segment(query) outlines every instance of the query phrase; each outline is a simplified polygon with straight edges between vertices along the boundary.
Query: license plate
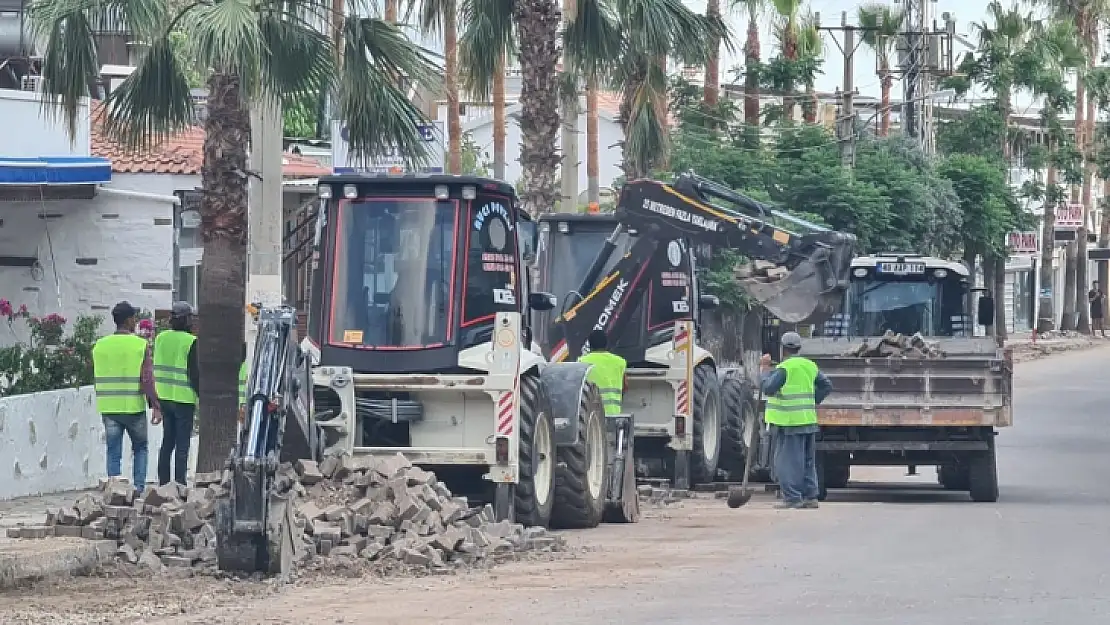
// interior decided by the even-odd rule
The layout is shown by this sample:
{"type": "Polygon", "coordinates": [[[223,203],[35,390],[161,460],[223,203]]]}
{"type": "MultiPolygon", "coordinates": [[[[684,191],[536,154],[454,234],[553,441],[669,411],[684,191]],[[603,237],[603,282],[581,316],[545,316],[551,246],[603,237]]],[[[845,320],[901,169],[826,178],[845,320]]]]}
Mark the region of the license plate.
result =
{"type": "Polygon", "coordinates": [[[879,273],[904,275],[913,274],[924,274],[927,266],[923,263],[879,263],[878,268],[879,273]]]}

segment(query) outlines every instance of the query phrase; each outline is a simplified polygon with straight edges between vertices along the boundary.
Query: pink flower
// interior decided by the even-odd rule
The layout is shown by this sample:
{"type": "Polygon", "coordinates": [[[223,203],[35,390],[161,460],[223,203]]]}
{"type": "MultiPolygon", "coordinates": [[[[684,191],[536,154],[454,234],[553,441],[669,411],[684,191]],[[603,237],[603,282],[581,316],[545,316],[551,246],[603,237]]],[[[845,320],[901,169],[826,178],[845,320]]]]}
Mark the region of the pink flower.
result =
{"type": "Polygon", "coordinates": [[[22,316],[27,316],[29,313],[27,306],[23,303],[18,310],[18,314],[22,316]]]}
{"type": "Polygon", "coordinates": [[[7,316],[12,316],[14,311],[12,305],[8,300],[4,299],[0,299],[0,315],[7,316]]]}

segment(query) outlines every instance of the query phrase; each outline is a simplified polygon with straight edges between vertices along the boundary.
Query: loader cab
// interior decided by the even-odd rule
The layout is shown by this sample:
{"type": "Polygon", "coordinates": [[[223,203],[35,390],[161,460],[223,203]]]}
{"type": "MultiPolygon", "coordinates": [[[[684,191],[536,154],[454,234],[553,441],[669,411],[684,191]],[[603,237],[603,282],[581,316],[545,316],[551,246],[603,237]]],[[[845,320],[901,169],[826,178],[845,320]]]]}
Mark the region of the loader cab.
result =
{"type": "Polygon", "coordinates": [[[967,312],[967,299],[969,295],[969,272],[962,263],[912,254],[890,253],[876,256],[859,257],[852,260],[850,284],[845,296],[842,311],[827,321],[819,334],[827,336],[871,337],[883,335],[887,330],[909,336],[918,332],[925,337],[971,337],[972,325],[967,312]]]}
{"type": "MultiPolygon", "coordinates": [[[[617,236],[613,250],[607,254],[597,279],[591,284],[582,284],[592,265],[605,248],[606,241],[618,227],[618,220],[611,214],[552,214],[539,217],[534,289],[555,295],[559,302],[557,309],[536,314],[536,339],[549,358],[557,341],[552,325],[559,314],[571,309],[607,276],[632,248],[640,234],[635,230],[625,230],[617,236]]],[[[641,265],[644,275],[635,277],[645,286],[640,297],[625,302],[632,308],[618,333],[612,337],[611,350],[632,363],[643,362],[648,348],[670,340],[675,320],[696,318],[698,311],[697,283],[694,277],[694,254],[685,239],[661,241],[655,254],[641,265]]]]}
{"type": "Polygon", "coordinates": [[[321,362],[336,366],[349,366],[359,373],[459,373],[459,353],[490,343],[495,313],[526,311],[529,291],[522,255],[534,245],[528,216],[518,209],[513,187],[498,181],[474,177],[441,175],[413,176],[347,174],[321,177],[318,189],[322,204],[308,334],[321,350],[321,362]]]}

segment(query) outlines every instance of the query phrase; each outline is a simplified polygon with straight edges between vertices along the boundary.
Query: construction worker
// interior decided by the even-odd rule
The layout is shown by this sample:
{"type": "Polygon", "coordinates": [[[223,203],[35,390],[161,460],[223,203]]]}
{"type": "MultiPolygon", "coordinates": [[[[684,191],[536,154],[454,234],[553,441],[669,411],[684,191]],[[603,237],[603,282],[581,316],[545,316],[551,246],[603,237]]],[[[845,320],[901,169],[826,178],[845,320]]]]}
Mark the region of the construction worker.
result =
{"type": "Polygon", "coordinates": [[[146,413],[148,405],[152,410],[151,424],[156,425],[161,422],[160,406],[155,388],[150,351],[147,340],[134,334],[138,311],[124,300],[113,307],[111,312],[116,328],[116,333],[100,338],[92,349],[95,389],[98,411],[102,416],[106,436],[107,476],[114,477],[121,475],[123,439],[125,431],[130,440],[133,456],[133,486],[141,493],[145,487],[148,464],[148,445],[146,413]]]}
{"type": "Polygon", "coordinates": [[[199,369],[197,359],[196,337],[193,333],[194,310],[190,303],[181,301],[171,306],[170,329],[157,334],[154,346],[154,368],[156,387],[164,421],[163,437],[158,459],[158,475],[160,484],[167,484],[171,477],[170,457],[174,458],[173,480],[180,484],[186,484],[189,453],[199,389],[199,369]]]}
{"type": "Polygon", "coordinates": [[[607,346],[607,337],[604,331],[594,330],[588,338],[589,353],[582,355],[577,361],[593,365],[587,378],[598,387],[606,415],[621,414],[623,393],[627,390],[627,381],[625,375],[627,364],[625,359],[608,351],[607,346]]]}
{"type": "Polygon", "coordinates": [[[787,332],[780,337],[784,360],[773,368],[770,354],[764,354],[760,361],[762,377],[761,389],[766,400],[765,421],[772,426],[774,441],[775,472],[781,489],[782,501],[776,504],[776,508],[818,508],[818,481],[816,467],[816,436],[818,429],[816,406],[822,402],[832,390],[832,384],[813,361],[798,355],[801,345],[801,336],[795,332],[787,332]]]}

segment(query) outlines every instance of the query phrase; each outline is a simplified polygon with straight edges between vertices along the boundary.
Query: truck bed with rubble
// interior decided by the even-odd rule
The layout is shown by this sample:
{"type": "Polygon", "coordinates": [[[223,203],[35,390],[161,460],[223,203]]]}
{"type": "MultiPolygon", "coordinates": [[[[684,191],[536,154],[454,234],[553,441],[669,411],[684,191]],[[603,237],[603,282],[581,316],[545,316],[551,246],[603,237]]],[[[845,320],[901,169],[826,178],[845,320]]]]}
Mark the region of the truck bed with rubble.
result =
{"type": "Polygon", "coordinates": [[[970,290],[963,264],[911,255],[888,255],[854,259],[852,284],[847,293],[843,313],[826,324],[820,336],[803,341],[802,355],[815,361],[834,386],[832,394],[818,407],[819,425],[818,460],[822,499],[828,488],[845,488],[853,465],[936,466],[940,483],[947,489],[968,491],[974,501],[997,501],[998,494],[995,446],[996,429],[1012,425],[1012,364],[1008,351],[998,347],[993,337],[973,337],[966,302],[970,290]]]}

